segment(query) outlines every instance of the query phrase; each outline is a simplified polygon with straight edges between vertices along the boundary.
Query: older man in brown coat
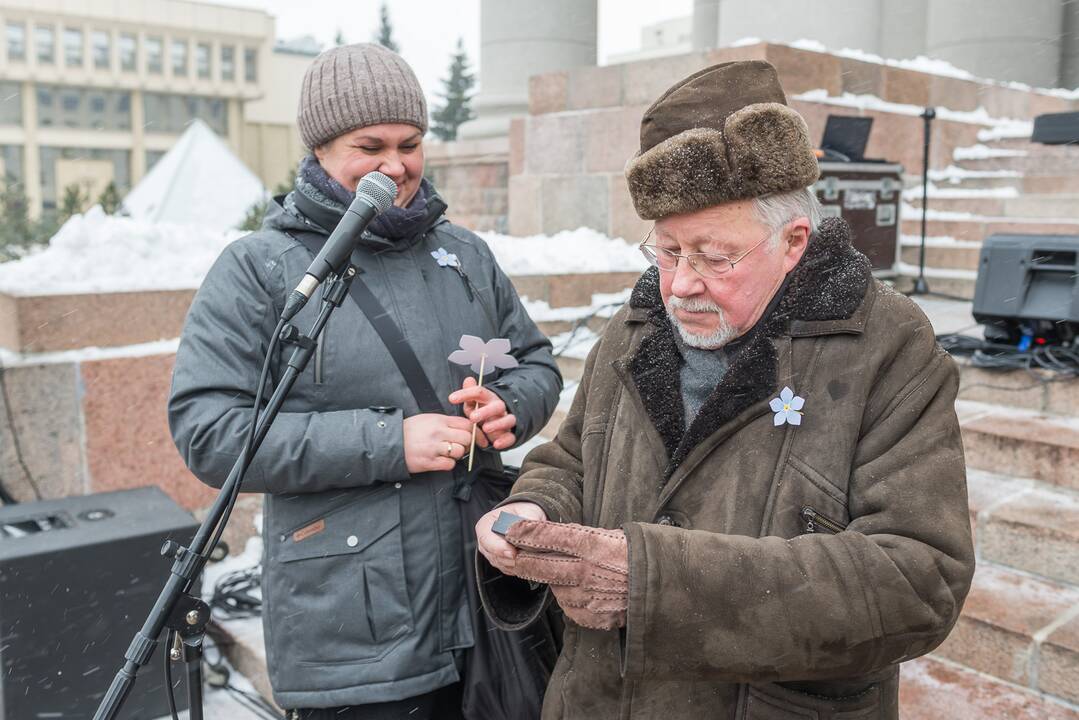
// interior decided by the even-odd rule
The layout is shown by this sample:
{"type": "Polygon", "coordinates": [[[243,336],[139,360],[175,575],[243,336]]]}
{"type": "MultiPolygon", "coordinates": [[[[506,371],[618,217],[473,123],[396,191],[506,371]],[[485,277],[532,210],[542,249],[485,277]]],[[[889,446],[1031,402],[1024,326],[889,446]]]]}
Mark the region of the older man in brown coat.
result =
{"type": "Polygon", "coordinates": [[[568,618],[564,648],[546,695],[543,717],[582,720],[677,718],[862,720],[896,718],[899,664],[937,647],[958,617],[974,568],[960,433],[953,406],[958,374],[917,305],[875,280],[840,219],[817,224],[819,209],[810,189],[819,174],[804,122],[787,104],[773,67],[760,61],[711,66],[671,87],[643,116],[640,152],[626,165],[630,190],[640,216],[656,223],[642,249],[653,263],[591,353],[575,401],[555,440],[532,451],[508,502],[477,524],[487,610],[507,628],[528,624],[552,594],[568,618]],[[502,537],[491,528],[502,510],[524,517],[502,537]]]}

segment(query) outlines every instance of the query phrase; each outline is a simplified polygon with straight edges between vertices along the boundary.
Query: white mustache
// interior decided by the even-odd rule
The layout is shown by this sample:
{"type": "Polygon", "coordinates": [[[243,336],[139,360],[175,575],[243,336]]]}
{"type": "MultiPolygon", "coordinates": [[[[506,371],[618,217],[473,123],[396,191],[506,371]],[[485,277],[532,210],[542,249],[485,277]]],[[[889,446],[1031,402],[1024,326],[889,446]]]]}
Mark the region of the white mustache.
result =
{"type": "Polygon", "coordinates": [[[690,312],[713,312],[722,315],[724,310],[713,302],[703,298],[682,298],[675,296],[671,296],[668,302],[668,309],[671,311],[678,309],[690,312]]]}

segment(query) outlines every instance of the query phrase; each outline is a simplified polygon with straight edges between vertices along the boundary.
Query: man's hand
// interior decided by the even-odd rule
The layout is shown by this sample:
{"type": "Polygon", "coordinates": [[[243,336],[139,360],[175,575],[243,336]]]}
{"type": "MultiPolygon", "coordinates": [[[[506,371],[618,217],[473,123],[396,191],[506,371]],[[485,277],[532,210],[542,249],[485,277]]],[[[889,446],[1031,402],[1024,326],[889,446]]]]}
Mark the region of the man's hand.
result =
{"type": "Polygon", "coordinates": [[[505,403],[492,391],[479,385],[473,377],[466,377],[463,383],[462,389],[454,392],[448,397],[450,404],[463,404],[464,414],[471,422],[476,423],[483,432],[477,435],[477,444],[487,448],[489,444],[498,450],[509,449],[517,440],[512,431],[516,424],[515,416],[508,413],[505,403]]]}
{"type": "Polygon", "coordinates": [[[579,625],[593,629],[610,630],[625,626],[628,607],[628,544],[623,531],[549,522],[519,521],[509,528],[505,539],[520,549],[510,574],[526,579],[548,584],[568,618],[579,625]]]}
{"type": "Polygon", "coordinates": [[[449,471],[453,469],[457,461],[467,453],[471,438],[471,423],[463,418],[433,413],[425,413],[406,418],[403,422],[404,448],[406,467],[411,474],[435,471],[449,471]]]}
{"type": "Polygon", "coordinates": [[[491,529],[501,512],[508,512],[532,520],[543,521],[547,519],[544,510],[538,505],[528,502],[516,502],[497,508],[483,515],[476,525],[477,547],[490,564],[503,573],[513,575],[514,562],[518,552],[516,548],[491,529]]]}

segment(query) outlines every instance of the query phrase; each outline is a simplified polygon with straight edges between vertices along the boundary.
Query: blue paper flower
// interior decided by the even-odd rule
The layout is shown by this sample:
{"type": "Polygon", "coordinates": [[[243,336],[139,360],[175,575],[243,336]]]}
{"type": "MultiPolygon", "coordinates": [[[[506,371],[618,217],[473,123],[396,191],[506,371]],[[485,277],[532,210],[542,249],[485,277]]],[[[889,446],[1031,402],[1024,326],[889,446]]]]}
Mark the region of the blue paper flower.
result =
{"type": "Polygon", "coordinates": [[[440,247],[437,251],[433,251],[430,253],[437,262],[440,267],[449,267],[460,268],[460,263],[458,257],[454,254],[447,252],[444,248],[440,247]]]}
{"type": "Polygon", "coordinates": [[[770,407],[774,414],[774,426],[780,426],[787,423],[797,426],[801,424],[801,410],[804,405],[804,398],[795,395],[791,388],[784,386],[778,398],[773,398],[770,402],[770,407]]]}

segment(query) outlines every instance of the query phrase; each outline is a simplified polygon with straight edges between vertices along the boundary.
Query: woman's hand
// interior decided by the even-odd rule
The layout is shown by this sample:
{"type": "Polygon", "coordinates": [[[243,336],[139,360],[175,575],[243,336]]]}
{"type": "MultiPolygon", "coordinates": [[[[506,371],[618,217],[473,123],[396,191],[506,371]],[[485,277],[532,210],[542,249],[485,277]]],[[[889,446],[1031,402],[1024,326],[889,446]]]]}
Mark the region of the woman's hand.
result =
{"type": "Polygon", "coordinates": [[[457,461],[467,453],[471,438],[471,423],[464,418],[433,413],[427,413],[406,418],[403,423],[404,447],[406,466],[410,474],[437,471],[449,471],[453,469],[457,461]]]}
{"type": "Polygon", "coordinates": [[[509,449],[517,440],[512,431],[516,424],[515,416],[508,413],[505,403],[493,392],[487,388],[479,386],[474,378],[466,377],[460,390],[456,391],[449,396],[449,402],[456,405],[463,404],[465,416],[472,422],[478,424],[483,433],[477,435],[477,444],[487,448],[489,444],[498,450],[509,449]]]}
{"type": "Polygon", "coordinates": [[[540,506],[530,502],[517,502],[493,509],[480,518],[476,525],[477,547],[490,564],[503,573],[513,575],[518,549],[492,530],[493,525],[502,512],[508,512],[529,520],[547,521],[546,514],[540,506]]]}

